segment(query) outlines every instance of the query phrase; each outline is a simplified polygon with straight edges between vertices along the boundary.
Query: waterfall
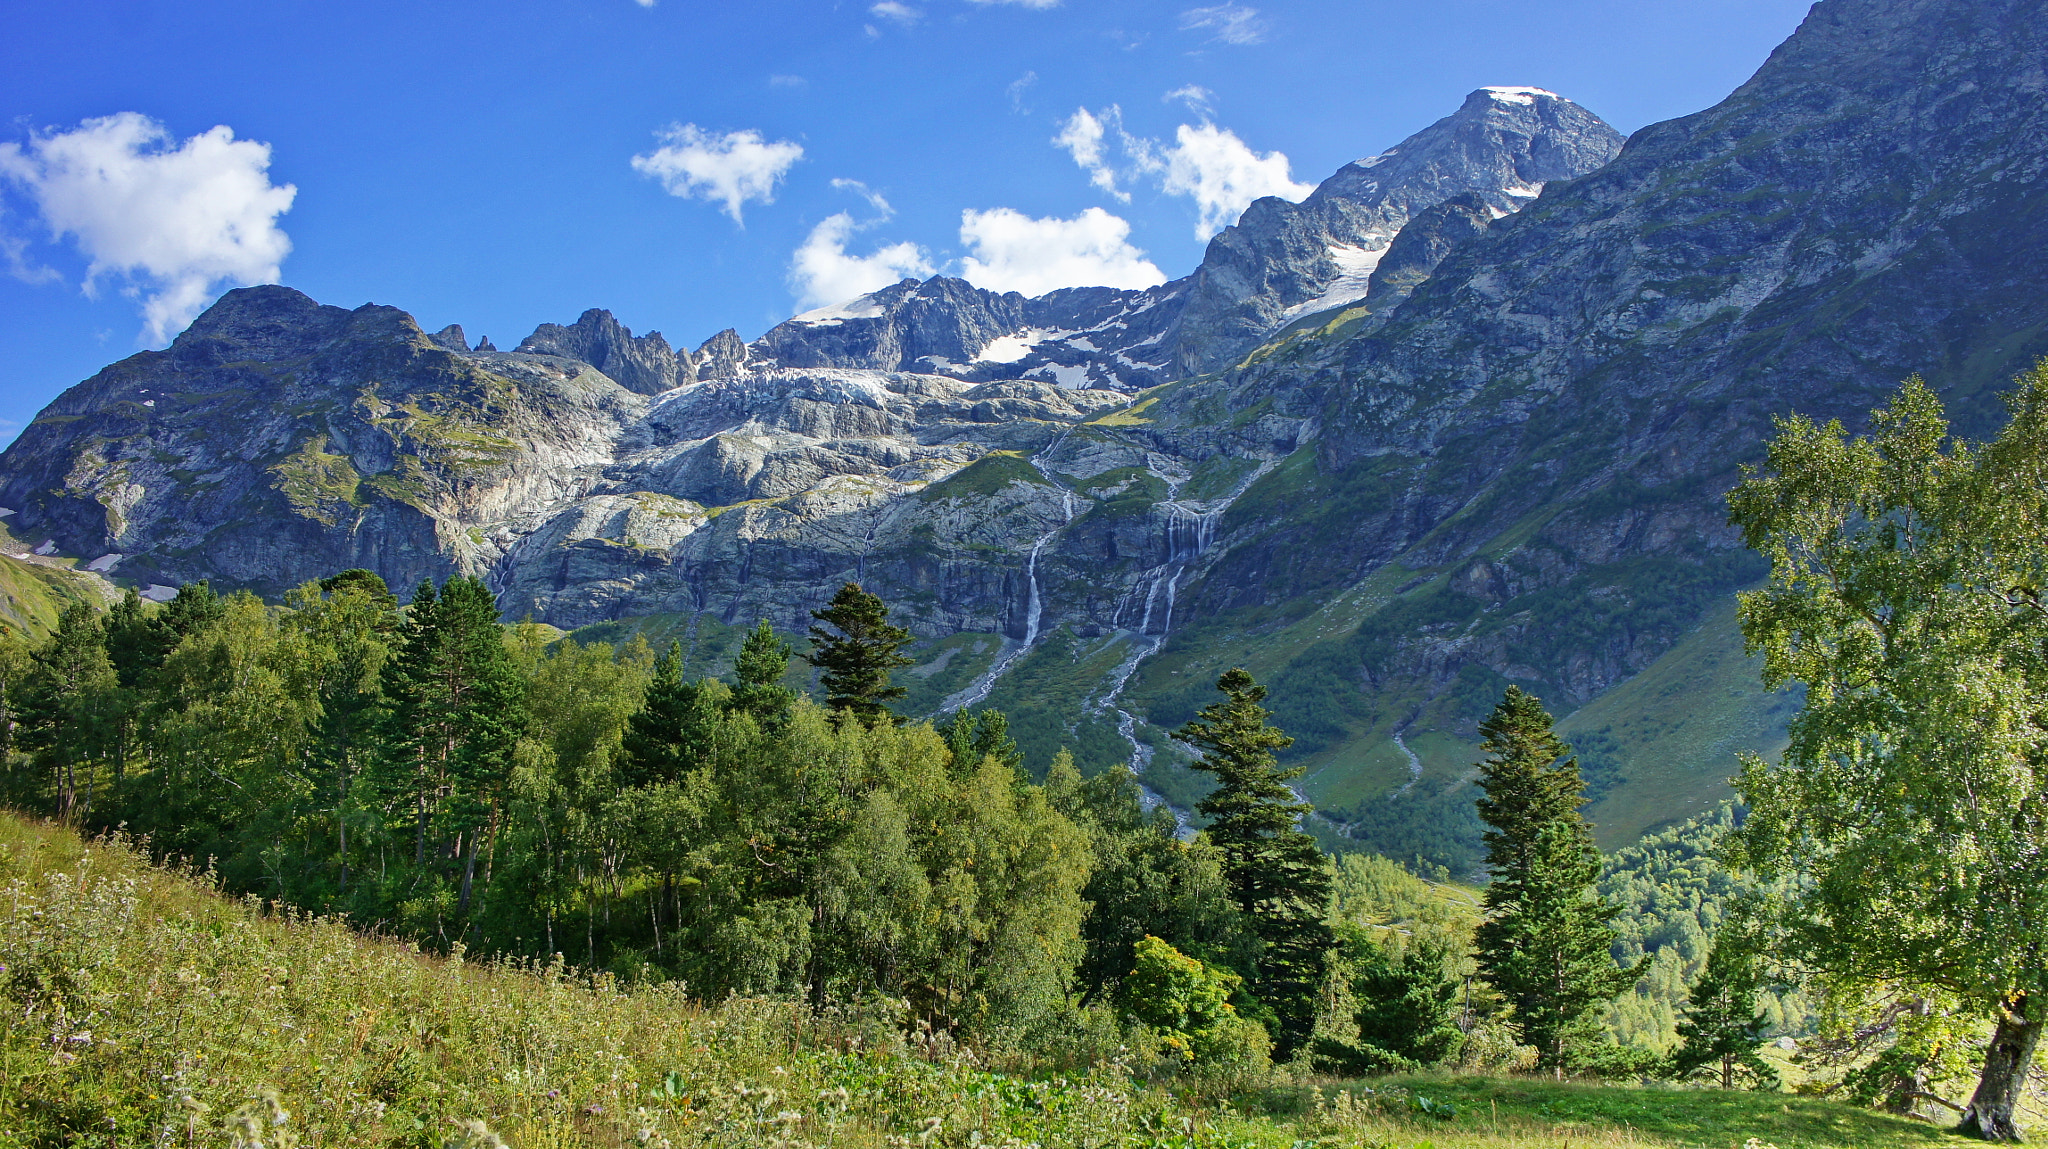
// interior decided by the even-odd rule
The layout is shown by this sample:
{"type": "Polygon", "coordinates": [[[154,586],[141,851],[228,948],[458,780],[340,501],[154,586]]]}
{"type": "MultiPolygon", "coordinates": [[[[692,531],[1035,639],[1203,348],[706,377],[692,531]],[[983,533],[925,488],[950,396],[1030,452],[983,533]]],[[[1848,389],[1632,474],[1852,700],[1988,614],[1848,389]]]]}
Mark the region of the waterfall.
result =
{"type": "MultiPolygon", "coordinates": [[[[1039,536],[1028,555],[1025,571],[1027,592],[1026,605],[1026,632],[1021,644],[999,656],[984,673],[966,688],[948,698],[940,707],[941,712],[950,713],[979,704],[987,698],[997,680],[1034,647],[1039,639],[1043,612],[1043,597],[1036,567],[1040,552],[1071,523],[1075,515],[1075,500],[1072,490],[1061,487],[1062,521],[1039,536]]],[[[1069,432],[1064,432],[1043,450],[1029,459],[1033,467],[1046,474],[1038,465],[1040,460],[1057,448],[1069,432]]]]}
{"type": "MultiPolygon", "coordinates": [[[[1127,608],[1138,605],[1142,593],[1142,613],[1135,617],[1131,652],[1112,675],[1112,686],[1095,705],[1096,712],[1113,711],[1117,717],[1117,730],[1131,748],[1129,767],[1139,778],[1148,809],[1165,801],[1141,781],[1155,750],[1136,735],[1139,720],[1117,702],[1142,662],[1163,647],[1171,630],[1179,580],[1214,543],[1219,519],[1250,486],[1276,466],[1280,460],[1264,460],[1226,496],[1199,512],[1177,500],[1180,481],[1169,480],[1169,501],[1158,504],[1166,510],[1166,561],[1143,572],[1112,613],[1111,627],[1119,628],[1127,608]],[[1164,612],[1156,612],[1163,597],[1164,612]]],[[[1174,813],[1184,828],[1188,825],[1185,813],[1175,808],[1174,813]]]]}

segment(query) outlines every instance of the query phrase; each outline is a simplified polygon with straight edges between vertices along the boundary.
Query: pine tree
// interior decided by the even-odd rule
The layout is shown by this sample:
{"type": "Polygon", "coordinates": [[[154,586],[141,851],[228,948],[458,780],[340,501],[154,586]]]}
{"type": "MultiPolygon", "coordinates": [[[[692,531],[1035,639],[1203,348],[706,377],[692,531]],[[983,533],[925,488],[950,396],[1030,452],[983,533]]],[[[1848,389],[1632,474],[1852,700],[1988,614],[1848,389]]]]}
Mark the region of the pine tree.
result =
{"type": "Polygon", "coordinates": [[[881,720],[900,722],[886,704],[907,695],[907,689],[890,684],[891,671],[911,665],[914,661],[900,654],[898,649],[912,639],[909,632],[886,622],[887,609],[880,598],[849,582],[840,589],[826,609],[812,612],[813,617],[837,630],[838,634],[817,625],[809,628],[814,650],[806,659],[822,671],[821,681],[827,693],[826,704],[829,709],[849,711],[870,724],[881,720]]]}
{"type": "Polygon", "coordinates": [[[1271,712],[1260,705],[1267,693],[1244,669],[1231,669],[1216,684],[1227,700],[1206,707],[1174,736],[1202,748],[1204,755],[1192,768],[1217,775],[1218,787],[1196,807],[1212,820],[1206,833],[1223,854],[1223,869],[1231,897],[1262,944],[1250,990],[1278,1017],[1277,1047],[1285,1055],[1308,1038],[1332,940],[1325,918],[1332,888],[1328,865],[1313,837],[1300,829],[1297,822],[1314,809],[1286,784],[1303,773],[1303,768],[1280,770],[1274,752],[1292,744],[1292,739],[1266,722],[1271,712]]]}
{"type": "Polygon", "coordinates": [[[1478,801],[1480,816],[1491,828],[1484,834],[1492,880],[1485,894],[1489,916],[1475,934],[1476,954],[1483,975],[1512,1005],[1525,1042],[1538,1048],[1540,1064],[1559,1073],[1582,1065],[1601,1042],[1598,1010],[1637,979],[1635,968],[1617,968],[1611,955],[1616,907],[1601,902],[1592,890],[1600,871],[1600,857],[1581,814],[1584,784],[1569,747],[1554,735],[1551,718],[1536,698],[1512,686],[1479,731],[1488,758],[1478,766],[1485,796],[1478,801]]]}
{"type": "Polygon", "coordinates": [[[1758,957],[1737,932],[1724,927],[1711,948],[1699,978],[1691,988],[1685,1015],[1676,1028],[1682,1044],[1672,1055],[1672,1075],[1682,1079],[1710,1066],[1718,1071],[1722,1089],[1734,1089],[1737,1069],[1747,1070],[1759,1085],[1774,1084],[1777,1077],[1757,1052],[1764,1042],[1767,1025],[1765,1014],[1757,1008],[1757,998],[1764,985],[1758,957]]]}

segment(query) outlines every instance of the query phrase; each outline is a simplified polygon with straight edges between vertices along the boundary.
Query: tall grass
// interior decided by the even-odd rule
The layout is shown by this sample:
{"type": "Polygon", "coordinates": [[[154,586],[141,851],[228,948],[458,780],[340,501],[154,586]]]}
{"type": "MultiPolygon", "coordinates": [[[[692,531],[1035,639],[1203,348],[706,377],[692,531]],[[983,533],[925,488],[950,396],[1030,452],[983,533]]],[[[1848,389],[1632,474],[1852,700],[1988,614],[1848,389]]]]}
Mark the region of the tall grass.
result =
{"type": "Polygon", "coordinates": [[[785,1001],[736,999],[705,1006],[675,984],[632,986],[551,964],[477,962],[427,955],[397,940],[362,936],[346,924],[220,896],[203,875],[156,868],[118,838],[85,843],[64,829],[0,815],[0,1146],[310,1148],[354,1146],[566,1147],[573,1146],[1064,1146],[1175,1149],[1333,1145],[1511,1149],[1559,1144],[1738,1146],[1759,1135],[1781,1147],[1907,1145],[1933,1132],[1828,1103],[1771,1096],[1557,1087],[1541,1083],[1419,1078],[1332,1090],[1269,1087],[1217,1102],[1175,1080],[1148,1080],[1105,1043],[1094,1065],[1062,1069],[1011,1062],[1001,1074],[941,1036],[910,1030],[887,1001],[816,1013],[785,1001]]]}

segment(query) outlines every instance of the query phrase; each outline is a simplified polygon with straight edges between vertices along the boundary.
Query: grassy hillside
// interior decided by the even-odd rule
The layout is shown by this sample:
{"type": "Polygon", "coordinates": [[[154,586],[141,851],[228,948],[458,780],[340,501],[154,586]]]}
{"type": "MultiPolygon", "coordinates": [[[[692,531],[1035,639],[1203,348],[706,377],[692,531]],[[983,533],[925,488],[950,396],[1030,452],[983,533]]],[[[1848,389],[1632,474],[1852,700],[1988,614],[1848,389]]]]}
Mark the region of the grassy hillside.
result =
{"type": "Polygon", "coordinates": [[[68,602],[80,600],[101,603],[107,596],[107,584],[93,575],[75,571],[55,561],[26,559],[15,555],[0,553],[0,625],[15,628],[29,636],[40,637],[55,629],[59,614],[68,602]]]}
{"type": "Polygon", "coordinates": [[[942,1039],[897,1035],[887,1003],[811,1016],[783,1001],[733,1000],[711,1008],[691,1001],[681,985],[629,985],[552,965],[528,967],[438,959],[391,940],[361,937],[339,922],[280,913],[258,900],[223,900],[204,879],[150,867],[119,842],[84,843],[63,829],[0,816],[0,1145],[471,1146],[557,1147],[649,1145],[1022,1145],[1287,1147],[1314,1144],[1493,1149],[1559,1145],[1740,1147],[1753,1137],[1780,1147],[1909,1147],[1943,1140],[1936,1129],[1824,1101],[1775,1095],[1600,1087],[1515,1078],[1420,1077],[1272,1084],[1217,1101],[1185,1082],[1134,1074],[1128,1048],[1079,1040],[1067,1068],[1013,1064],[998,1051],[955,1050],[942,1039]]]}

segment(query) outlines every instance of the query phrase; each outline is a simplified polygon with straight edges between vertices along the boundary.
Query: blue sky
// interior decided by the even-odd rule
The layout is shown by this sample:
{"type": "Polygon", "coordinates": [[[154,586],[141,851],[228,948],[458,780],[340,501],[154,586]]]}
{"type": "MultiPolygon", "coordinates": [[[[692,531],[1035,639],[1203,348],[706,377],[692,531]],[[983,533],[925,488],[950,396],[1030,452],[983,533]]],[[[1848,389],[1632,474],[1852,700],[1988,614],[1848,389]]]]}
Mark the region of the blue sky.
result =
{"type": "Polygon", "coordinates": [[[1626,131],[1712,105],[1754,71],[1806,13],[1804,0],[1614,0],[1232,3],[1089,0],[869,0],[865,2],[564,0],[124,3],[6,1],[0,88],[0,442],[63,388],[169,335],[221,289],[275,278],[334,305],[395,304],[431,330],[454,321],[508,349],[536,325],[606,306],[631,328],[691,347],[728,325],[749,339],[790,314],[870,281],[934,269],[1026,291],[1077,278],[1139,282],[1192,269],[1209,228],[1247,194],[1305,187],[1447,114],[1480,85],[1534,85],[1571,97],[1626,131]],[[1086,168],[1090,125],[1102,139],[1100,164],[1086,168]]]}

